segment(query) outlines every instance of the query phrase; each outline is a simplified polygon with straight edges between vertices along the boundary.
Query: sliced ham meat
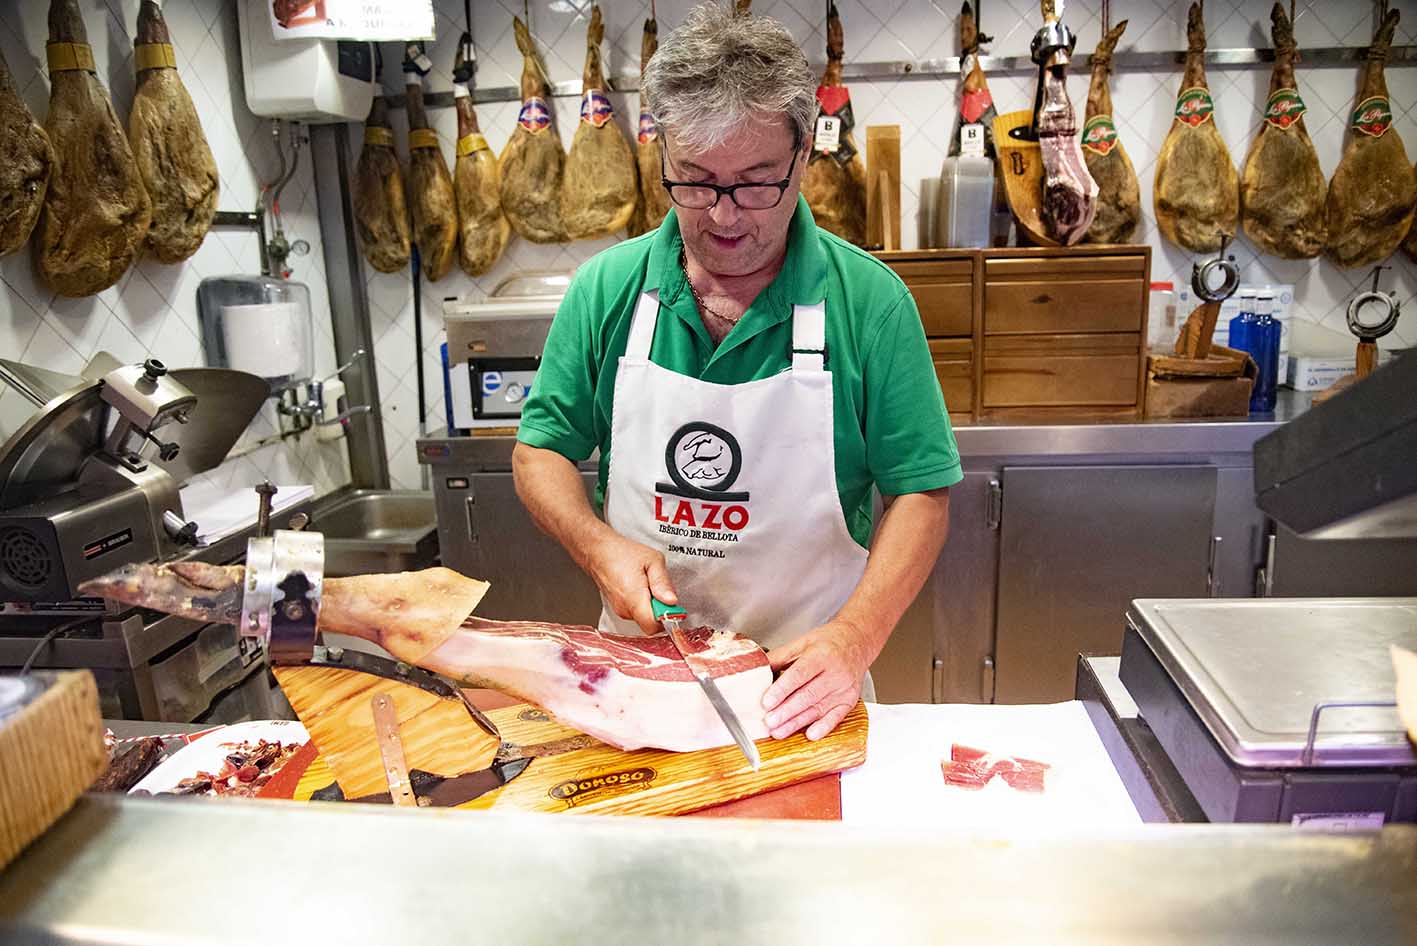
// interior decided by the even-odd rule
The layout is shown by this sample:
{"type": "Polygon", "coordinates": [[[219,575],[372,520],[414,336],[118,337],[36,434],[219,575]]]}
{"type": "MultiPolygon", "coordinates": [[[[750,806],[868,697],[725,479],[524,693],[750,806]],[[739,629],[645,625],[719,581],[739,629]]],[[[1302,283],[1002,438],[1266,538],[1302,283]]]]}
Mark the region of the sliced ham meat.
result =
{"type": "Polygon", "coordinates": [[[147,253],[162,263],[178,263],[191,257],[202,244],[216,213],[219,183],[218,171],[194,104],[179,75],[167,26],[157,2],[143,0],[138,16],[134,52],[138,80],[129,120],[129,137],[145,188],[152,203],[152,218],[145,245],[147,253]]]}
{"type": "Polygon", "coordinates": [[[587,31],[587,49],[583,75],[583,94],[580,118],[570,151],[566,159],[561,188],[561,213],[568,236],[573,239],[598,238],[625,229],[635,209],[639,197],[636,158],[614,118],[614,110],[607,95],[600,50],[604,29],[600,6],[594,5],[587,31]]]}
{"type": "Polygon", "coordinates": [[[538,243],[558,243],[566,239],[560,204],[565,155],[555,129],[549,104],[550,84],[535,48],[530,31],[519,17],[514,19],[516,43],[523,56],[523,69],[520,81],[522,104],[517,124],[500,157],[500,193],[502,208],[512,228],[525,239],[538,243]]]}
{"type": "Polygon", "coordinates": [[[834,1],[829,7],[827,26],[827,64],[817,91],[818,115],[812,153],[802,179],[802,190],[818,226],[856,245],[864,245],[866,238],[866,188],[865,169],[853,136],[854,121],[849,92],[842,80],[844,49],[844,30],[834,1]]]}
{"type": "Polygon", "coordinates": [[[26,244],[39,218],[55,160],[48,136],[36,121],[16,89],[6,61],[0,52],[0,256],[10,255],[26,244]]]}
{"type": "Polygon", "coordinates": [[[1242,224],[1247,235],[1264,252],[1288,259],[1307,259],[1319,256],[1327,240],[1327,185],[1303,117],[1306,107],[1295,83],[1294,63],[1298,53],[1292,26],[1282,4],[1276,1],[1271,13],[1273,42],[1276,55],[1263,122],[1245,160],[1241,182],[1242,224]]]}
{"type": "MultiPolygon", "coordinates": [[[[490,586],[443,567],[414,572],[324,579],[319,624],[321,631],[345,634],[376,643],[398,659],[450,677],[465,686],[491,687],[535,704],[563,724],[623,749],[652,747],[683,751],[730,745],[732,739],[668,637],[617,637],[586,626],[484,620],[470,615],[490,586]]],[[[170,565],[131,565],[83,585],[82,592],[207,622],[236,623],[240,617],[244,568],[176,562],[170,565]]],[[[767,737],[761,699],[773,679],[764,651],[751,640],[729,632],[700,627],[688,635],[752,739],[767,737]]]]}
{"type": "Polygon", "coordinates": [[[1395,8],[1385,16],[1369,48],[1364,76],[1351,117],[1344,152],[1329,184],[1327,199],[1328,246],[1325,254],[1344,268],[1364,267],[1383,260],[1396,250],[1408,233],[1417,200],[1417,181],[1398,131],[1393,127],[1394,115],[1383,70],[1400,14],[1395,8]]]}
{"type": "Polygon", "coordinates": [[[1154,210],[1158,227],[1167,239],[1192,252],[1203,253],[1219,250],[1222,240],[1235,235],[1239,212],[1239,179],[1229,153],[1213,119],[1214,103],[1209,91],[1204,69],[1205,27],[1200,5],[1192,2],[1188,14],[1188,49],[1181,87],[1177,97],[1173,122],[1158,158],[1153,187],[1154,210]]]}
{"type": "Polygon", "coordinates": [[[981,790],[996,776],[1012,789],[1033,794],[1041,794],[1045,789],[1046,774],[1050,767],[1045,763],[1023,758],[997,756],[987,751],[954,743],[951,749],[951,759],[940,762],[945,785],[970,790],[981,790]]]}
{"type": "Polygon", "coordinates": [[[1091,59],[1092,72],[1081,142],[1087,167],[1098,187],[1098,198],[1095,216],[1083,239],[1083,242],[1109,244],[1131,242],[1140,220],[1140,197],[1138,181],[1134,167],[1118,136],[1112,113],[1109,78],[1114,50],[1128,23],[1123,20],[1107,32],[1099,42],[1091,59]]]}

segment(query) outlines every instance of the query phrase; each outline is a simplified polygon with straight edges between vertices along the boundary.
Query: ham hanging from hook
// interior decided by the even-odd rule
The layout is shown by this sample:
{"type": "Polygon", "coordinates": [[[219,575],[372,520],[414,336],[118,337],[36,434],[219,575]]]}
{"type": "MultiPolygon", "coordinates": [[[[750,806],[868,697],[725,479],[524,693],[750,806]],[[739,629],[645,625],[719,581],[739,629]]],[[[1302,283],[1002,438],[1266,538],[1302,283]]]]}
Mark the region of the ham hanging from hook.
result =
{"type": "Polygon", "coordinates": [[[1091,59],[1092,74],[1080,143],[1089,172],[1098,185],[1098,198],[1095,216],[1084,237],[1084,242],[1106,244],[1129,243],[1133,238],[1141,216],[1139,185],[1134,167],[1118,135],[1113,118],[1110,79],[1113,52],[1129,22],[1124,20],[1103,34],[1091,59]]]}
{"type": "Polygon", "coordinates": [[[587,47],[583,78],[583,93],[580,119],[566,163],[561,188],[561,207],[564,226],[570,239],[598,238],[625,229],[635,209],[638,196],[637,165],[625,136],[614,119],[614,110],[607,95],[600,50],[605,35],[600,5],[594,5],[587,30],[587,47]]]}

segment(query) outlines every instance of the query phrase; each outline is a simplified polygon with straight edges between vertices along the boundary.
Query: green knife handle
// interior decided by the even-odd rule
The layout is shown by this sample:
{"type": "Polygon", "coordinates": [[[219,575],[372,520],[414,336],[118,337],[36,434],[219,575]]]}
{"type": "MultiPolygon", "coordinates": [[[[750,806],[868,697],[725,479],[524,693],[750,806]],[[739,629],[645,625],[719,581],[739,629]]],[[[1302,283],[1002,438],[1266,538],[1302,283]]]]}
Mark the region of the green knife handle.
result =
{"type": "Polygon", "coordinates": [[[666,617],[673,618],[684,618],[688,615],[684,608],[678,605],[672,605],[661,601],[652,595],[652,612],[653,616],[656,620],[660,620],[666,617]]]}

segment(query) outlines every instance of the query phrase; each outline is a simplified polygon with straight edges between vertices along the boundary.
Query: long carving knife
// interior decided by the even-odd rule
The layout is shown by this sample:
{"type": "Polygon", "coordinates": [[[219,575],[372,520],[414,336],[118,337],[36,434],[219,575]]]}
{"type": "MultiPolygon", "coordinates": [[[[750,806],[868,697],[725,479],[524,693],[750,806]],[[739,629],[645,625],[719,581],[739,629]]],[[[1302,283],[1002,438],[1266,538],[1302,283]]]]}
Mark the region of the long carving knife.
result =
{"type": "Polygon", "coordinates": [[[698,660],[684,634],[683,623],[687,615],[686,610],[677,605],[670,605],[652,597],[652,608],[655,618],[661,622],[678,651],[737,745],[755,772],[759,770],[761,762],[757,747],[747,734],[741,722],[720,691],[707,668],[698,660]]]}

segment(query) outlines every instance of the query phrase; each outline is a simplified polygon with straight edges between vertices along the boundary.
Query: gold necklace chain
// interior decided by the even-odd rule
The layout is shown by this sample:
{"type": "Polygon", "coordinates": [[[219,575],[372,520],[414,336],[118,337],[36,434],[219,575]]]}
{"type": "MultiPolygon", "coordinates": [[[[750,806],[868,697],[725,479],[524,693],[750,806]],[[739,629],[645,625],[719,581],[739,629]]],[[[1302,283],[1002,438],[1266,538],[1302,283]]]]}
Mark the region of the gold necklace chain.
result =
{"type": "Polygon", "coordinates": [[[697,304],[706,312],[732,325],[736,325],[741,319],[742,315],[731,318],[726,316],[709,306],[694,285],[688,271],[686,250],[681,249],[681,265],[690,291],[697,304]]]}

